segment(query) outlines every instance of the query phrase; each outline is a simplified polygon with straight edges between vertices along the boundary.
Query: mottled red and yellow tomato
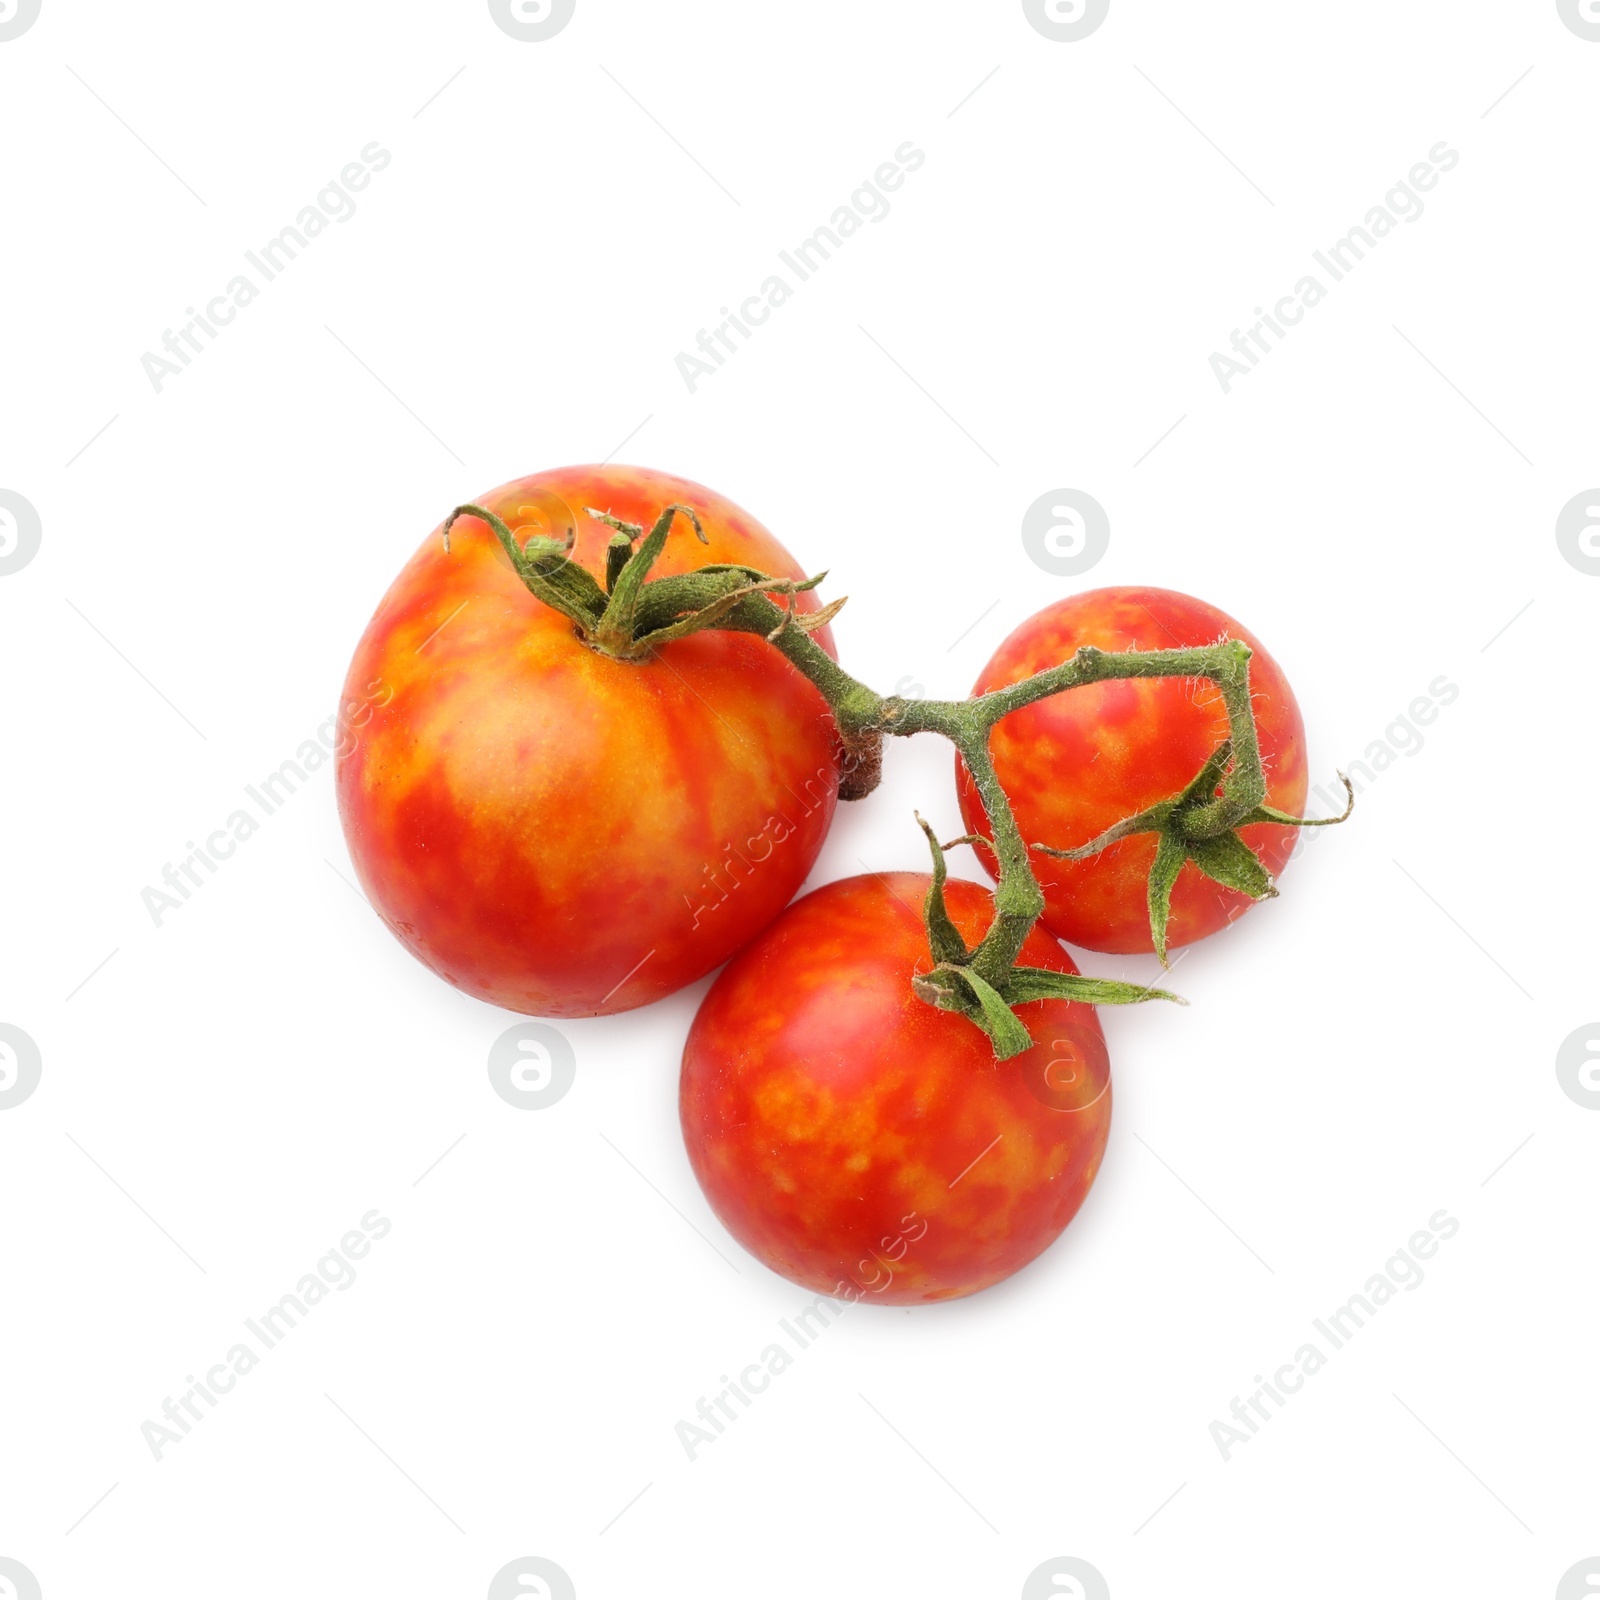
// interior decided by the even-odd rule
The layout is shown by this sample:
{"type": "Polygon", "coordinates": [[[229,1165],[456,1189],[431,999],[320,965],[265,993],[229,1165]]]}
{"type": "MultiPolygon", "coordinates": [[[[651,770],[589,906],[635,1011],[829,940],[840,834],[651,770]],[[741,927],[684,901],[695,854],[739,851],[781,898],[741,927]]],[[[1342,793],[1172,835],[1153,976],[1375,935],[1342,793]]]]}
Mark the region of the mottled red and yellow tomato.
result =
{"type": "MultiPolygon", "coordinates": [[[[1046,699],[1002,718],[990,736],[996,772],[1027,842],[1068,850],[1088,843],[1114,824],[1185,790],[1229,733],[1221,693],[1209,681],[1139,679],[1084,686],[1046,699]]],[[[1302,717],[1282,670],[1252,634],[1215,607],[1179,593],[1155,588],[1121,587],[1089,591],[1058,602],[1027,620],[1005,641],[977,680],[974,695],[1001,688],[1066,661],[1084,644],[1110,651],[1194,648],[1231,636],[1252,646],[1251,689],[1270,806],[1301,816],[1308,786],[1302,717]]],[[[1113,952],[1152,951],[1147,886],[1157,844],[1154,834],[1132,836],[1081,862],[1061,861],[1033,850],[1030,861],[1046,895],[1045,924],[1061,938],[1085,948],[1113,952]]],[[[1188,944],[1227,925],[1254,902],[1206,877],[1188,861],[1173,888],[1167,938],[1170,946],[1188,944]]],[[[1239,831],[1274,876],[1294,849],[1293,828],[1257,823],[1239,831]]],[[[958,756],[957,773],[962,815],[972,831],[991,836],[981,799],[958,756]]],[[[980,846],[979,855],[993,872],[993,854],[980,846]]]]}
{"type": "MultiPolygon", "coordinates": [[[[395,581],[361,639],[348,675],[337,793],[350,851],[366,894],[401,942],[431,969],[471,995],[518,1012],[554,1016],[596,1015],[636,1007],[668,994],[718,966],[784,907],[810,872],[834,813],[838,780],[834,725],[824,698],[771,646],[756,636],[708,630],[664,645],[643,661],[618,660],[581,642],[571,621],[527,590],[489,526],[473,516],[456,522],[448,554],[436,529],[395,581]]],[[[805,576],[777,539],[738,506],[694,483],[651,470],[601,465],[546,472],[501,486],[476,502],[506,521],[519,543],[576,529],[573,557],[603,582],[612,529],[585,514],[589,507],[648,527],[670,503],[692,506],[704,527],[704,544],[680,518],[653,573],[664,577],[712,563],[743,564],[784,579],[805,576]]],[[[825,628],[812,636],[832,652],[825,628]]]]}
{"type": "MultiPolygon", "coordinates": [[[[907,1306],[967,1295],[1006,1278],[1043,1252],[1076,1214],[1095,1176],[1107,1139],[1111,1108],[1109,1065],[1098,1018],[1089,1005],[1048,998],[1016,1007],[1035,1047],[1000,1063],[987,1036],[961,1015],[935,1009],[912,993],[911,978],[932,966],[920,910],[931,880],[924,874],[899,873],[837,881],[799,900],[730,964],[702,1003],[685,1049],[680,1090],[681,1120],[691,1163],[712,1207],[741,1244],[775,1271],[814,1291],[849,1299],[907,1306]]],[[[974,883],[950,881],[947,898],[953,921],[971,946],[994,915],[991,894],[974,883]]],[[[1021,954],[1024,964],[1075,972],[1061,946],[1036,929],[1021,954]]]]}

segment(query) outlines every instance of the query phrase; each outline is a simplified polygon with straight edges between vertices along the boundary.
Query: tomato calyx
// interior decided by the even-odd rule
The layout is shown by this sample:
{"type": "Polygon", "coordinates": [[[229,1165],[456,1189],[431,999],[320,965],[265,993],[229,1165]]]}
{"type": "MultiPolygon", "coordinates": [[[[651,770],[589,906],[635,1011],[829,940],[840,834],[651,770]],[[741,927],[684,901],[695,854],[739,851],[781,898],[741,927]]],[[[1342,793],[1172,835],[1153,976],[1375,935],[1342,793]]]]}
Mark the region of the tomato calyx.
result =
{"type": "MultiPolygon", "coordinates": [[[[1147,987],[1016,964],[1014,951],[998,972],[984,957],[996,953],[987,938],[975,949],[969,949],[956,927],[947,908],[945,850],[960,844],[981,842],[971,835],[942,846],[929,824],[917,814],[933,857],[932,881],[922,915],[935,967],[912,978],[913,991],[925,1002],[940,1009],[960,1013],[990,1037],[998,1060],[1007,1060],[1031,1048],[1035,1041],[1013,1007],[1051,997],[1091,1004],[1132,1004],[1160,998],[1187,1005],[1178,995],[1147,987]],[[981,968],[988,965],[993,981],[981,968]]],[[[998,915],[990,935],[1000,924],[998,915]]]]}
{"type": "Polygon", "coordinates": [[[638,661],[650,658],[658,646],[722,624],[745,601],[756,596],[776,596],[788,601],[767,636],[775,642],[788,628],[805,635],[829,623],[845,603],[844,597],[815,612],[798,612],[793,598],[818,587],[826,573],[801,581],[771,577],[751,567],[714,563],[685,574],[653,579],[650,575],[665,546],[676,515],[682,512],[703,544],[708,542],[696,511],[682,503],[665,507],[650,531],[591,508],[587,514],[615,530],[606,552],[605,586],[571,557],[577,529],[568,527],[565,540],[535,535],[520,546],[504,520],[480,505],[457,506],[443,526],[444,549],[450,550],[450,532],[461,517],[474,517],[490,526],[521,581],[536,598],[568,617],[585,645],[618,660],[638,661]]]}
{"type": "Polygon", "coordinates": [[[1070,861],[1082,861],[1125,839],[1150,832],[1159,838],[1148,882],[1148,904],[1154,948],[1164,967],[1168,967],[1167,934],[1173,889],[1186,862],[1192,862],[1205,877],[1258,901],[1278,896],[1275,881],[1237,829],[1261,822],[1293,827],[1335,826],[1347,820],[1354,810],[1354,788],[1342,771],[1338,775],[1346,790],[1349,804],[1338,818],[1305,819],[1259,802],[1230,824],[1217,825],[1215,806],[1225,790],[1226,776],[1235,764],[1233,740],[1223,740],[1188,786],[1177,795],[1117,823],[1083,846],[1064,850],[1037,843],[1031,847],[1043,856],[1070,861]]]}

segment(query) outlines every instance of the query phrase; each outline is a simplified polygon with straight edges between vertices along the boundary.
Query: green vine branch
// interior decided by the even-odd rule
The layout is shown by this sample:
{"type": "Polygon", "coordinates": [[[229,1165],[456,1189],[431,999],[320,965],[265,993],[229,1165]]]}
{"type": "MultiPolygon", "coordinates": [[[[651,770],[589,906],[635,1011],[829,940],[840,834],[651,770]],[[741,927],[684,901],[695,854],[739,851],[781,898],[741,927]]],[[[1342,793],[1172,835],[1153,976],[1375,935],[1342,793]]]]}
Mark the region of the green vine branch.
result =
{"type": "Polygon", "coordinates": [[[575,528],[564,541],[537,535],[520,546],[503,520],[479,505],[457,507],[444,524],[445,549],[459,519],[470,516],[487,524],[530,593],[569,618],[587,646],[622,660],[647,661],[660,646],[709,628],[760,635],[819,690],[833,713],[840,743],[840,798],[862,799],[880,780],[884,739],[934,732],[954,743],[985,806],[999,869],[993,922],[978,946],[968,949],[945,908],[945,849],[921,817],[935,867],[924,914],[934,968],[912,981],[916,993],[929,1004],[964,1015],[990,1036],[1000,1060],[1030,1048],[1033,1040],[1011,1008],[1049,995],[1103,1005],[1177,996],[1130,984],[1017,966],[1023,947],[1046,905],[1029,853],[1080,861],[1138,834],[1158,836],[1148,893],[1153,943],[1165,966],[1171,893],[1187,862],[1215,881],[1259,900],[1278,894],[1266,868],[1237,830],[1260,822],[1292,827],[1336,825],[1350,816],[1354,790],[1341,773],[1351,803],[1339,818],[1303,819],[1270,807],[1250,691],[1251,649],[1240,639],[1181,649],[1112,652],[1084,645],[1066,662],[1007,687],[961,702],[882,697],[845,671],[811,636],[842,609],[844,597],[812,613],[797,610],[795,598],[820,586],[826,573],[804,581],[776,579],[747,566],[715,563],[684,574],[650,577],[679,512],[706,543],[697,513],[682,504],[665,508],[649,531],[595,510],[588,514],[615,530],[607,550],[605,585],[571,558],[575,528]],[[1094,840],[1065,848],[1024,840],[992,762],[989,735],[1000,719],[1039,700],[1091,684],[1134,679],[1203,679],[1215,685],[1226,712],[1230,732],[1184,791],[1118,823],[1094,840]]]}

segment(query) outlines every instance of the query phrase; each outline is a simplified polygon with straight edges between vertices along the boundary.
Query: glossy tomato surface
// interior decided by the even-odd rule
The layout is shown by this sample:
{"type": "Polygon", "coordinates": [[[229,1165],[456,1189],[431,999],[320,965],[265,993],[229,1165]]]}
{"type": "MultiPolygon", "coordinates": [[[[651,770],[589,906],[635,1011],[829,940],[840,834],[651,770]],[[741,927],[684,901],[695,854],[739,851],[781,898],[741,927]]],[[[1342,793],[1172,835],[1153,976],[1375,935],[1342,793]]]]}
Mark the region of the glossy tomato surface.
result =
{"type": "MultiPolygon", "coordinates": [[[[996,1062],[990,1040],[964,1017],[930,1007],[912,992],[911,976],[932,966],[920,910],[931,880],[924,874],[862,876],[827,885],[800,900],[734,959],[710,990],[695,1020],[683,1057],[679,1110],[691,1163],[712,1207],[736,1239],[773,1270],[812,1290],[850,1300],[907,1305],[962,1297],[1006,1278],[1044,1251],[1078,1211],[1096,1174],[1108,1135],[1111,1106],[1109,1062],[1095,1009],[1057,999],[1032,1002],[1016,1010],[1037,1043],[1010,1061],[996,1062]]],[[[947,892],[953,920],[971,946],[993,918],[992,896],[976,883],[950,881],[947,892]]],[[[1022,956],[1025,965],[1076,971],[1060,945],[1036,929],[1022,956]]]]}
{"type": "MultiPolygon", "coordinates": [[[[1229,732],[1226,711],[1217,688],[1205,680],[1135,680],[1083,686],[1012,713],[995,726],[990,743],[996,771],[1027,842],[1068,850],[1085,844],[1116,823],[1184,790],[1229,732]]],[[[1289,814],[1302,815],[1308,785],[1304,733],[1299,707],[1280,668],[1256,637],[1226,614],[1198,599],[1167,590],[1120,586],[1085,592],[1054,604],[1024,622],[1002,645],[976,682],[974,695],[1001,688],[1068,660],[1083,644],[1111,651],[1183,648],[1235,637],[1252,646],[1251,687],[1270,805],[1289,814]]],[[[1044,921],[1060,938],[1085,948],[1111,952],[1151,952],[1147,888],[1157,840],[1148,834],[1131,837],[1082,862],[1065,862],[1032,851],[1031,860],[1048,901],[1044,921]]],[[[1226,926],[1254,902],[1206,878],[1191,862],[1185,864],[1172,893],[1168,945],[1185,945],[1226,926]]],[[[1240,832],[1274,876],[1294,849],[1294,829],[1259,823],[1240,832]]],[[[982,803],[960,759],[956,761],[961,810],[969,830],[992,836],[982,803]]],[[[980,847],[985,866],[994,871],[992,854],[980,847]]]]}
{"type": "MultiPolygon", "coordinates": [[[[487,523],[467,516],[455,524],[448,554],[436,528],[395,581],[360,641],[345,684],[337,794],[349,848],[366,894],[403,945],[443,978],[476,997],[521,1013],[568,1017],[621,1011],[665,996],[717,966],[783,909],[810,871],[835,811],[837,779],[833,720],[821,695],[771,646],[758,637],[709,631],[667,644],[647,661],[618,661],[581,643],[571,622],[528,592],[487,523]]],[[[707,544],[679,517],[653,575],[662,576],[713,563],[744,563],[776,577],[804,576],[790,555],[756,519],[705,487],[652,470],[605,465],[557,470],[518,480],[478,499],[525,540],[576,528],[574,557],[603,583],[609,528],[586,514],[590,507],[648,527],[668,503],[688,504],[701,516],[707,544]]],[[[812,636],[832,652],[826,629],[812,636]]]]}

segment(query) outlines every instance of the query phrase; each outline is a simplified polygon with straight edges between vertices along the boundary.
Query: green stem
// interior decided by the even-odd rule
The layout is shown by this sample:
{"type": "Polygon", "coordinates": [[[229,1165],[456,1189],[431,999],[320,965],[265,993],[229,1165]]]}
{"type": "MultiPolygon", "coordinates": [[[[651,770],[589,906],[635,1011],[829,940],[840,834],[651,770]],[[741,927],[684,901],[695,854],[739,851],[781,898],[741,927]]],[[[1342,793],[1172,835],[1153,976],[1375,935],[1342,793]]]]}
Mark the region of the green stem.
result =
{"type": "MultiPolygon", "coordinates": [[[[1100,1001],[1144,997],[1152,991],[1016,967],[1026,940],[1046,906],[1030,855],[992,761],[989,736],[1003,717],[1053,695],[1095,683],[1136,679],[1203,679],[1215,684],[1226,710],[1230,734],[1187,790],[1077,849],[1047,849],[1050,855],[1077,860],[1135,832],[1157,832],[1168,870],[1151,874],[1153,939],[1164,960],[1167,898],[1183,861],[1192,859],[1220,882],[1258,897],[1276,892],[1262,865],[1234,831],[1243,822],[1303,823],[1265,806],[1266,785],[1250,692],[1251,649],[1239,639],[1180,649],[1112,652],[1085,645],[1064,663],[999,690],[957,702],[881,697],[846,671],[795,622],[793,597],[822,580],[785,584],[749,568],[716,565],[660,581],[649,579],[677,511],[684,511],[703,541],[698,520],[688,506],[667,507],[637,552],[624,551],[643,530],[601,516],[622,535],[607,553],[606,591],[554,541],[536,540],[520,551],[503,521],[477,505],[458,508],[444,529],[464,514],[486,521],[531,592],[571,617],[589,644],[621,659],[648,659],[657,647],[704,627],[755,634],[765,639],[818,689],[833,713],[841,745],[840,798],[864,798],[880,779],[884,738],[935,732],[955,744],[988,814],[998,868],[994,922],[967,962],[944,962],[918,982],[918,993],[947,1009],[959,1009],[990,1034],[1002,1056],[1026,1047],[1027,1035],[1006,1008],[1048,991],[1100,1001]],[[788,597],[787,611],[768,596],[775,591],[788,597]]],[[[942,905],[943,855],[934,839],[935,898],[942,905]]],[[[811,627],[823,623],[841,601],[811,618],[811,627]]],[[[930,912],[930,938],[944,925],[930,912]]]]}
{"type": "MultiPolygon", "coordinates": [[[[850,675],[808,637],[786,630],[772,642],[818,688],[833,710],[845,750],[846,772],[841,787],[842,798],[858,798],[876,784],[884,735],[940,734],[957,746],[990,820],[998,869],[995,921],[973,955],[972,968],[995,987],[1014,965],[1046,902],[1011,806],[995,772],[989,749],[989,733],[1004,716],[1056,694],[1094,683],[1132,679],[1206,678],[1218,687],[1228,715],[1233,758],[1218,796],[1185,809],[1184,832],[1199,841],[1229,832],[1262,804],[1266,791],[1249,685],[1250,648],[1238,639],[1182,649],[1112,652],[1085,645],[1065,663],[998,690],[962,702],[882,698],[850,675]]],[[[782,618],[778,608],[762,596],[751,596],[720,622],[719,626],[768,635],[782,618]]]]}
{"type": "Polygon", "coordinates": [[[991,821],[993,848],[999,864],[995,919],[973,956],[972,967],[990,984],[997,987],[1017,962],[1027,938],[1045,908],[1045,897],[1030,864],[1028,849],[995,770],[989,748],[989,728],[985,728],[977,737],[965,737],[957,746],[991,821]]]}

